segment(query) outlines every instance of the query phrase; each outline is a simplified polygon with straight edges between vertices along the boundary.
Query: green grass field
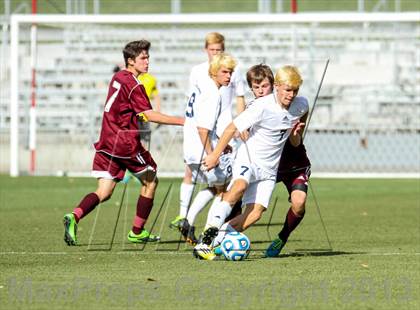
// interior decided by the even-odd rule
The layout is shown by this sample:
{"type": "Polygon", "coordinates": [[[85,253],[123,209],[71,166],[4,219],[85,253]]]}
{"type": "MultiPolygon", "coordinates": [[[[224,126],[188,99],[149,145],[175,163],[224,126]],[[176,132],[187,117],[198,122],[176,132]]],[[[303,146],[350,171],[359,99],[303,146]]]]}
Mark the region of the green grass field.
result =
{"type": "MultiPolygon", "coordinates": [[[[311,183],[331,242],[331,249],[325,234],[313,199],[314,195],[310,192],[306,218],[290,238],[281,257],[273,259],[262,258],[262,252],[280,228],[288,206],[284,189],[279,184],[273,197],[279,197],[275,209],[271,206],[259,223],[246,232],[251,240],[253,249],[248,260],[241,262],[215,261],[200,261],[192,257],[191,247],[179,242],[179,235],[168,228],[168,223],[178,212],[179,180],[161,180],[153,211],[147,227],[163,237],[159,244],[135,245],[127,243],[125,237],[130,228],[139,185],[133,181],[129,184],[123,205],[113,247],[109,247],[123,187],[119,184],[111,200],[102,205],[79,224],[79,247],[68,247],[63,241],[62,215],[72,210],[82,196],[95,188],[95,181],[90,178],[14,177],[0,176],[0,246],[0,309],[281,309],[420,309],[420,180],[375,180],[313,179],[311,183]],[[273,209],[272,224],[267,225],[273,209]],[[162,203],[167,192],[166,203],[162,203]]],[[[198,225],[204,224],[205,214],[201,214],[198,225]]]]}

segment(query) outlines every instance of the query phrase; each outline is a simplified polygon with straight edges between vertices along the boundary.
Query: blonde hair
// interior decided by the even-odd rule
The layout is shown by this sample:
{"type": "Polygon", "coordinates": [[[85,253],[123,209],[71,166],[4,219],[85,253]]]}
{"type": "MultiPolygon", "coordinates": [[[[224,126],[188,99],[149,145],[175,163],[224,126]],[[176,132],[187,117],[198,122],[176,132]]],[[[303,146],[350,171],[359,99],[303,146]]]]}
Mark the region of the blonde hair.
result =
{"type": "Polygon", "coordinates": [[[222,46],[223,51],[225,47],[224,46],[225,39],[223,35],[217,32],[210,32],[212,33],[208,33],[205,38],[205,48],[206,48],[211,44],[221,44],[222,46]]]}
{"type": "Polygon", "coordinates": [[[222,54],[215,55],[210,63],[209,68],[209,74],[211,77],[216,75],[218,70],[223,66],[230,70],[234,70],[237,64],[235,59],[230,55],[226,53],[220,53],[222,54]]]}
{"type": "Polygon", "coordinates": [[[286,65],[277,70],[275,77],[275,83],[276,85],[280,85],[285,84],[295,89],[298,89],[301,85],[303,81],[300,74],[300,73],[296,66],[286,65]]]}

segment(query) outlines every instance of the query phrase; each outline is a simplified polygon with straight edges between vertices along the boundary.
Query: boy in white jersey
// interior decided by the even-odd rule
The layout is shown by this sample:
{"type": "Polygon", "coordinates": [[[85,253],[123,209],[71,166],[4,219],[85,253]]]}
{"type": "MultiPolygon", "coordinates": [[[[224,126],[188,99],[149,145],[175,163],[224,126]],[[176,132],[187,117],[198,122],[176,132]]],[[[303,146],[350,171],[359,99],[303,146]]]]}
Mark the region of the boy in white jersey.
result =
{"type": "MultiPolygon", "coordinates": [[[[170,223],[170,227],[180,229],[182,233],[187,230],[189,224],[193,225],[196,216],[215,195],[215,191],[211,188],[206,188],[198,193],[190,207],[191,198],[193,194],[194,187],[191,170],[186,164],[185,175],[180,190],[180,208],[179,215],[170,223]],[[188,221],[185,221],[187,215],[189,211],[188,221]]],[[[208,33],[205,39],[205,50],[209,60],[193,67],[190,74],[189,81],[189,88],[188,97],[192,94],[196,88],[200,80],[208,78],[208,73],[209,65],[214,56],[224,52],[225,47],[224,43],[225,39],[223,35],[216,32],[208,33]]],[[[244,93],[245,95],[245,84],[239,71],[235,68],[229,84],[221,87],[220,91],[223,101],[230,104],[235,96],[237,103],[237,111],[240,112],[244,110],[245,106],[244,93]]],[[[222,114],[220,122],[228,125],[232,119],[232,114],[222,114]]],[[[187,240],[193,243],[195,238],[193,234],[187,236],[183,233],[187,240]]],[[[220,133],[224,131],[224,127],[220,133]]]]}
{"type": "MultiPolygon", "coordinates": [[[[200,80],[192,92],[186,108],[183,146],[184,154],[184,160],[191,171],[194,183],[206,183],[218,193],[223,192],[230,179],[232,171],[230,153],[221,157],[221,164],[215,169],[211,171],[203,171],[201,161],[207,154],[211,153],[218,140],[218,136],[222,134],[227,125],[222,120],[224,115],[231,113],[231,104],[222,100],[221,87],[229,84],[232,73],[236,65],[236,61],[229,55],[223,53],[218,55],[214,56],[210,64],[208,77],[200,80]]],[[[194,235],[194,228],[190,227],[184,223],[181,230],[184,236],[191,243],[196,242],[194,235]]]]}
{"type": "Polygon", "coordinates": [[[304,124],[299,122],[300,118],[308,112],[308,99],[296,96],[302,81],[300,74],[294,66],[285,66],[277,71],[275,79],[275,93],[257,99],[227,127],[213,152],[205,158],[203,164],[209,171],[217,166],[218,160],[222,150],[237,130],[242,132],[250,128],[248,140],[240,146],[233,168],[233,177],[228,191],[223,195],[222,200],[215,208],[212,217],[208,219],[201,243],[194,248],[194,255],[200,258],[212,260],[215,256],[210,246],[214,238],[217,234],[226,217],[230,214],[232,207],[243,194],[243,202],[246,206],[245,212],[232,220],[241,232],[257,221],[268,206],[275,184],[278,166],[282,150],[286,141],[292,132],[292,144],[298,143],[297,135],[304,124]]]}

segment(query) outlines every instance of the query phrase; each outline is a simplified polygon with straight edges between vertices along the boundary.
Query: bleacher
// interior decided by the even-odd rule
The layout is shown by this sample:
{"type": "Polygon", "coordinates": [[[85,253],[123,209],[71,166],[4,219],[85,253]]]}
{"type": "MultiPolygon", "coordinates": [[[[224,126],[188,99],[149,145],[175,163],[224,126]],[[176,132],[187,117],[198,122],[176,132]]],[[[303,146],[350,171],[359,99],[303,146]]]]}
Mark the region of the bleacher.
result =
{"type": "MultiPolygon", "coordinates": [[[[304,82],[301,93],[313,101],[326,59],[330,58],[330,64],[309,130],[389,130],[409,130],[420,131],[420,91],[420,36],[419,25],[408,27],[404,25],[344,25],[321,26],[313,25],[267,25],[212,27],[154,29],[134,27],[84,26],[48,27],[44,36],[39,35],[37,69],[37,130],[40,134],[87,135],[86,141],[94,141],[98,134],[104,102],[113,67],[123,62],[121,51],[123,46],[131,40],[146,38],[152,42],[150,72],[157,77],[162,99],[162,109],[165,113],[182,115],[184,112],[189,71],[192,66],[206,60],[202,45],[205,34],[211,31],[220,31],[226,36],[226,50],[238,59],[243,74],[252,65],[264,62],[276,68],[284,64],[294,63],[299,66],[303,74],[304,82]]],[[[20,50],[20,126],[23,134],[27,134],[28,112],[30,95],[29,45],[20,50]]],[[[158,134],[154,134],[154,148],[162,149],[174,136],[180,144],[176,127],[158,128],[158,134]]],[[[6,95],[0,106],[0,132],[5,133],[9,130],[8,101],[6,95]]]]}

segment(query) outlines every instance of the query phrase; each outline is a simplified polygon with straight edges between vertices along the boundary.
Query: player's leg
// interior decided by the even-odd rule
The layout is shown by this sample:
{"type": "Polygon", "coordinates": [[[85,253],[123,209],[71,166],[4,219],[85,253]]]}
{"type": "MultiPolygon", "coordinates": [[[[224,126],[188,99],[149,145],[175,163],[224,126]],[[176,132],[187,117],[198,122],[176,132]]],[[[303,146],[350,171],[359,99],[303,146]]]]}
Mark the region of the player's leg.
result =
{"type": "Polygon", "coordinates": [[[209,187],[202,190],[195,196],[193,201],[188,211],[187,217],[183,221],[180,231],[186,241],[194,246],[198,241],[195,235],[195,227],[194,223],[197,216],[204,208],[210,200],[214,198],[216,191],[215,187],[209,187]]]}
{"type": "Polygon", "coordinates": [[[266,210],[264,206],[259,204],[251,203],[252,204],[247,204],[244,212],[227,222],[222,225],[217,235],[214,239],[212,246],[217,247],[223,240],[228,233],[237,231],[241,232],[245,230],[258,221],[266,210]]]}
{"type": "Polygon", "coordinates": [[[137,201],[136,209],[136,213],[133,220],[132,230],[128,234],[128,240],[135,243],[140,242],[151,242],[160,240],[160,237],[153,235],[144,228],[153,207],[153,202],[156,189],[158,185],[158,181],[156,174],[157,167],[149,152],[146,151],[140,154],[134,159],[125,161],[127,167],[142,184],[139,197],[137,201]]]}
{"type": "Polygon", "coordinates": [[[192,180],[192,172],[188,164],[187,166],[186,164],[183,181],[180,187],[180,205],[179,214],[172,220],[170,224],[170,228],[179,229],[181,226],[183,220],[187,215],[189,205],[193,195],[194,187],[192,180]]]}
{"type": "Polygon", "coordinates": [[[242,199],[246,207],[244,212],[223,225],[220,230],[220,231],[212,245],[215,246],[222,241],[226,233],[233,231],[237,231],[242,232],[259,220],[269,204],[272,192],[275,186],[274,180],[262,180],[253,182],[249,185],[242,199]]]}
{"type": "Polygon", "coordinates": [[[77,245],[77,228],[78,222],[96,208],[99,203],[106,201],[111,197],[116,184],[119,177],[122,178],[124,173],[116,162],[111,157],[106,154],[100,152],[95,154],[93,165],[92,175],[98,179],[97,188],[94,192],[87,194],[74,209],[72,213],[65,214],[63,219],[64,227],[64,241],[69,245],[77,245]]]}
{"type": "Polygon", "coordinates": [[[198,192],[193,201],[188,211],[187,217],[186,217],[190,225],[194,225],[195,220],[197,216],[211,200],[215,197],[216,189],[213,187],[208,187],[198,192]]]}
{"type": "Polygon", "coordinates": [[[290,198],[291,206],[288,211],[286,215],[282,229],[279,233],[277,238],[270,244],[266,251],[266,256],[270,257],[274,257],[279,255],[282,249],[285,245],[290,235],[296,228],[302,220],[305,214],[305,207],[307,196],[307,184],[309,176],[309,172],[305,172],[289,178],[284,178],[283,182],[288,190],[290,194],[290,198]]]}
{"type": "Polygon", "coordinates": [[[238,201],[239,201],[243,194],[246,190],[248,186],[248,182],[241,178],[234,180],[228,191],[221,194],[219,202],[212,205],[209,212],[206,224],[205,229],[212,227],[220,228],[230,214],[232,210],[232,206],[238,201]]]}

